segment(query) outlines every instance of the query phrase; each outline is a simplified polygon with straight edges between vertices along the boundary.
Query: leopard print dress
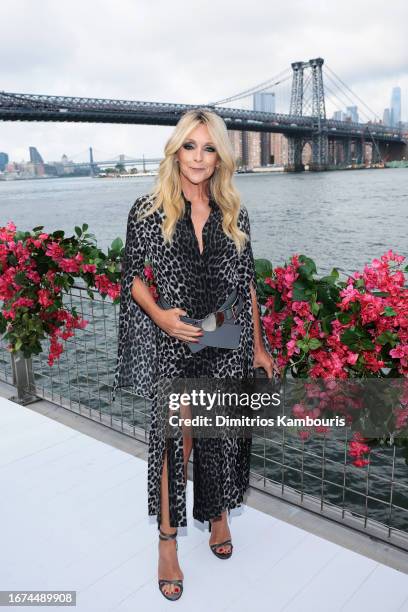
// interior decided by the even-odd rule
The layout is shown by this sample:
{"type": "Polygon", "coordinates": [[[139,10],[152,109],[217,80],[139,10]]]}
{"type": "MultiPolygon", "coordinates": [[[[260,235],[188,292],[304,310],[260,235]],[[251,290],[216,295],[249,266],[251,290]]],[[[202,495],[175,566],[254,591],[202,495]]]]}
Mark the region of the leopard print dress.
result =
{"type": "MultiPolygon", "coordinates": [[[[164,454],[167,449],[170,523],[172,527],[187,526],[182,434],[168,438],[163,435],[157,389],[160,379],[253,377],[253,341],[254,333],[250,282],[256,283],[255,268],[250,238],[250,227],[247,209],[241,206],[237,225],[249,236],[244,249],[239,256],[234,243],[222,230],[222,213],[216,202],[210,197],[210,214],[202,230],[203,250],[201,254],[191,217],[191,203],[184,197],[184,217],[178,221],[171,245],[165,244],[161,232],[164,213],[160,209],[143,219],[138,218],[139,213],[148,209],[153,203],[152,195],[146,194],[137,199],[131,209],[128,218],[125,252],[122,268],[118,342],[118,356],[113,385],[112,398],[114,402],[117,388],[124,387],[151,401],[151,421],[149,433],[148,464],[148,515],[157,515],[158,527],[161,521],[160,490],[164,454]],[[237,320],[242,326],[239,349],[207,347],[193,354],[186,343],[169,335],[156,325],[131,297],[131,287],[136,274],[143,279],[146,260],[151,264],[158,293],[174,307],[183,308],[189,317],[202,318],[220,307],[234,288],[238,287],[245,304],[237,320]]],[[[251,439],[242,437],[210,438],[193,437],[193,486],[194,496],[193,517],[201,523],[219,515],[225,509],[229,510],[240,505],[249,482],[251,439]]],[[[261,326],[265,349],[272,355],[263,324],[261,326]]]]}

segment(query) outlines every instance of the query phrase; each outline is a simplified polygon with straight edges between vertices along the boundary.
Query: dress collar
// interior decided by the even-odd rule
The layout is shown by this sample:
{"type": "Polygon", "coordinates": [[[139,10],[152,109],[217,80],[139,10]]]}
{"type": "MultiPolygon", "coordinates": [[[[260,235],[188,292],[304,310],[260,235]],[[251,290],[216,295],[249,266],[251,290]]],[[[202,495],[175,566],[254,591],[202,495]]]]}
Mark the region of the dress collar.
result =
{"type": "MultiPolygon", "coordinates": [[[[191,202],[187,199],[182,190],[182,197],[184,201],[185,206],[185,210],[191,215],[191,202]]],[[[212,210],[217,210],[218,206],[210,194],[209,201],[209,206],[210,206],[212,210]]]]}

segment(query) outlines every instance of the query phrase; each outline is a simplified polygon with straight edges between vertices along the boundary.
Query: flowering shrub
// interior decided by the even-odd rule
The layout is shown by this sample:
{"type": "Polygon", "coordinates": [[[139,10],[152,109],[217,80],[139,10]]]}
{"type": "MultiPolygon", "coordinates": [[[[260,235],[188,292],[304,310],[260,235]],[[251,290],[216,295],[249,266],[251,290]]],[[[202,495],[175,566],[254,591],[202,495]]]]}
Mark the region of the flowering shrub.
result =
{"type": "MultiPolygon", "coordinates": [[[[360,398],[348,395],[346,399],[332,381],[354,378],[408,378],[408,290],[404,285],[408,267],[402,268],[404,257],[389,251],[343,281],[335,267],[328,276],[317,278],[315,262],[304,255],[293,255],[288,263],[274,269],[267,259],[256,260],[258,298],[265,308],[262,319],[274,356],[284,373],[290,372],[294,378],[324,381],[324,389],[305,384],[308,399],[316,399],[312,410],[309,402],[297,402],[293,407],[294,416],[320,416],[323,411],[337,409],[346,403],[361,411],[360,398]]],[[[120,265],[124,252],[123,241],[116,237],[106,255],[97,247],[93,234],[87,234],[88,224],[75,228],[75,235],[66,238],[63,230],[45,234],[41,225],[30,232],[19,232],[10,221],[5,227],[0,227],[0,299],[3,303],[0,313],[0,332],[9,343],[6,348],[11,352],[20,351],[27,358],[42,351],[41,340],[50,337],[48,363],[51,367],[63,351],[62,341],[74,335],[74,330],[87,327],[88,321],[80,317],[74,307],[68,310],[63,303],[62,292],[70,289],[78,277],[83,279],[89,297],[94,298],[93,289],[119,303],[120,295],[120,265]]],[[[355,466],[361,467],[367,464],[366,456],[373,445],[385,441],[376,439],[367,440],[356,432],[348,447],[355,466]]],[[[393,414],[392,433],[408,430],[408,384],[400,397],[401,405],[393,414]]],[[[156,302],[158,297],[152,267],[146,264],[144,271],[146,283],[156,302]]],[[[408,439],[401,436],[394,442],[404,446],[408,464],[408,439]]],[[[299,431],[300,437],[305,440],[310,436],[310,428],[299,431]]],[[[322,434],[327,428],[320,426],[313,429],[322,434]]]]}
{"type": "Polygon", "coordinates": [[[263,320],[270,344],[276,351],[276,357],[280,366],[291,369],[293,376],[330,377],[343,378],[375,374],[382,376],[408,376],[408,288],[404,288],[405,276],[401,266],[405,258],[390,251],[379,259],[374,259],[371,264],[365,266],[363,273],[356,272],[345,281],[340,281],[338,271],[334,268],[331,274],[320,279],[315,278],[316,266],[312,260],[302,255],[292,255],[289,264],[272,270],[271,264],[265,260],[257,260],[258,286],[260,301],[265,305],[266,311],[263,320]]]}
{"type": "MultiPolygon", "coordinates": [[[[273,268],[269,260],[256,260],[257,288],[260,301],[266,308],[262,318],[270,345],[279,366],[296,378],[348,379],[353,378],[383,378],[408,377],[408,288],[404,287],[407,268],[401,269],[405,257],[389,251],[363,268],[363,273],[356,272],[343,281],[339,279],[339,273],[335,267],[328,276],[317,278],[315,262],[304,255],[293,255],[285,266],[273,268]]],[[[362,456],[370,451],[362,435],[355,435],[349,446],[349,453],[355,458],[354,465],[363,466],[368,461],[362,456]]],[[[395,413],[394,431],[407,427],[408,415],[408,391],[401,394],[401,407],[395,413]]],[[[397,442],[405,447],[407,459],[408,453],[407,440],[401,437],[397,442]]],[[[309,432],[302,432],[302,437],[307,439],[309,432]]],[[[304,409],[302,404],[297,409],[304,409]]]]}
{"type": "Polygon", "coordinates": [[[52,366],[64,350],[61,340],[66,340],[74,334],[74,329],[86,327],[88,321],[80,317],[74,307],[70,310],[63,305],[62,290],[67,290],[75,283],[75,277],[84,279],[89,297],[95,297],[91,288],[96,288],[104,299],[108,294],[115,302],[119,302],[120,290],[119,279],[120,275],[119,266],[123,244],[120,238],[114,240],[107,255],[97,248],[93,235],[86,233],[88,224],[75,228],[76,236],[66,237],[63,231],[56,231],[50,234],[42,232],[43,226],[36,227],[30,232],[18,232],[11,221],[6,226],[0,228],[0,300],[4,303],[0,315],[0,332],[9,343],[7,349],[11,352],[20,351],[27,358],[42,351],[40,340],[50,336],[50,349],[47,363],[52,366]]]}

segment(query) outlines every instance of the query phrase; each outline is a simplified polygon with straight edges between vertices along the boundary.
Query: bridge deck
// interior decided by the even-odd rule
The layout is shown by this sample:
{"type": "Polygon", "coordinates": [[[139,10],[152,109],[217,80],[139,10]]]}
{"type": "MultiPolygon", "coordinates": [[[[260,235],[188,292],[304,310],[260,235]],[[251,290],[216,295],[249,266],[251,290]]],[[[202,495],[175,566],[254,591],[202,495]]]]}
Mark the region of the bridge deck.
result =
{"type": "MultiPolygon", "coordinates": [[[[208,548],[209,533],[192,518],[193,482],[187,482],[189,528],[179,529],[179,555],[185,578],[185,590],[181,600],[172,605],[159,594],[156,579],[157,555],[157,528],[153,518],[146,515],[146,477],[145,446],[135,441],[76,415],[69,415],[71,426],[64,424],[67,412],[43,401],[24,408],[0,396],[0,428],[3,436],[0,454],[0,482],[3,495],[0,507],[0,519],[3,530],[0,557],[1,589],[77,590],[77,610],[85,612],[152,610],[163,610],[174,604],[178,609],[247,612],[254,609],[293,612],[343,611],[354,612],[361,610],[396,612],[408,612],[408,579],[404,573],[247,505],[231,512],[231,529],[235,546],[233,557],[224,562],[215,558],[208,548]],[[124,441],[122,448],[133,448],[130,453],[108,444],[111,434],[124,441]],[[99,427],[99,440],[94,433],[99,427]]],[[[11,396],[10,387],[2,385],[0,395],[11,396]]]]}

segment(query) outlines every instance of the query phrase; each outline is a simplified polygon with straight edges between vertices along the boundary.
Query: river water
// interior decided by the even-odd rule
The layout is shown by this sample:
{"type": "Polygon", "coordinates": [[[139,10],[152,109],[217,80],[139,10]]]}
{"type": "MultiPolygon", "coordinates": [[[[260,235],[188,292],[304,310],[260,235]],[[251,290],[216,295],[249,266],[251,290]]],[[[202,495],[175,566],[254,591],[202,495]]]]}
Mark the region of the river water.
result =
{"type": "MultiPolygon", "coordinates": [[[[334,266],[344,270],[362,269],[363,265],[390,249],[407,256],[408,245],[408,168],[396,169],[379,169],[295,174],[279,173],[236,175],[235,182],[250,216],[254,256],[269,258],[274,266],[283,264],[294,253],[302,253],[314,259],[319,273],[326,274],[334,266]]],[[[77,178],[0,182],[0,225],[12,219],[20,230],[26,230],[42,224],[46,230],[64,229],[70,236],[75,225],[89,224],[89,231],[96,235],[99,247],[105,250],[116,236],[125,237],[127,214],[136,197],[149,191],[153,185],[154,177],[141,177],[130,179],[96,179],[77,178]]]]}
{"type": "MultiPolygon", "coordinates": [[[[334,267],[351,273],[391,249],[402,255],[408,255],[408,169],[383,169],[294,174],[281,173],[236,175],[235,182],[250,215],[254,256],[269,258],[274,266],[281,265],[294,253],[302,253],[314,259],[319,273],[326,274],[334,267]]],[[[43,224],[45,231],[64,230],[68,236],[74,232],[74,226],[88,223],[90,232],[94,233],[101,249],[106,250],[116,236],[125,239],[128,212],[137,196],[151,191],[155,177],[139,177],[131,179],[108,179],[74,178],[9,182],[0,182],[0,227],[11,219],[21,231],[43,224]]],[[[67,348],[60,359],[57,378],[50,378],[56,368],[47,368],[45,353],[33,359],[37,387],[79,401],[84,405],[125,418],[130,423],[143,426],[146,416],[144,409],[134,411],[134,405],[125,398],[111,406],[106,399],[116,360],[116,328],[114,311],[99,309],[97,304],[88,312],[83,312],[84,305],[91,308],[89,300],[80,303],[80,312],[87,318],[92,318],[94,326],[81,332],[83,340],[72,352],[67,348]]],[[[398,450],[394,474],[394,485],[391,484],[392,449],[377,450],[372,454],[370,480],[365,470],[348,467],[343,473],[343,452],[341,447],[331,449],[326,458],[332,467],[323,484],[325,501],[408,531],[408,511],[407,468],[398,450]],[[364,506],[368,482],[372,498],[364,506]],[[389,501],[392,494],[394,505],[391,518],[389,501]]],[[[304,477],[296,465],[303,453],[299,439],[292,440],[292,450],[286,451],[285,467],[281,465],[281,445],[279,440],[265,452],[263,440],[254,441],[251,468],[255,472],[299,490],[304,490],[319,497],[322,492],[320,441],[309,441],[304,449],[316,453],[304,467],[304,477]]],[[[0,358],[7,367],[4,353],[0,358]]]]}

